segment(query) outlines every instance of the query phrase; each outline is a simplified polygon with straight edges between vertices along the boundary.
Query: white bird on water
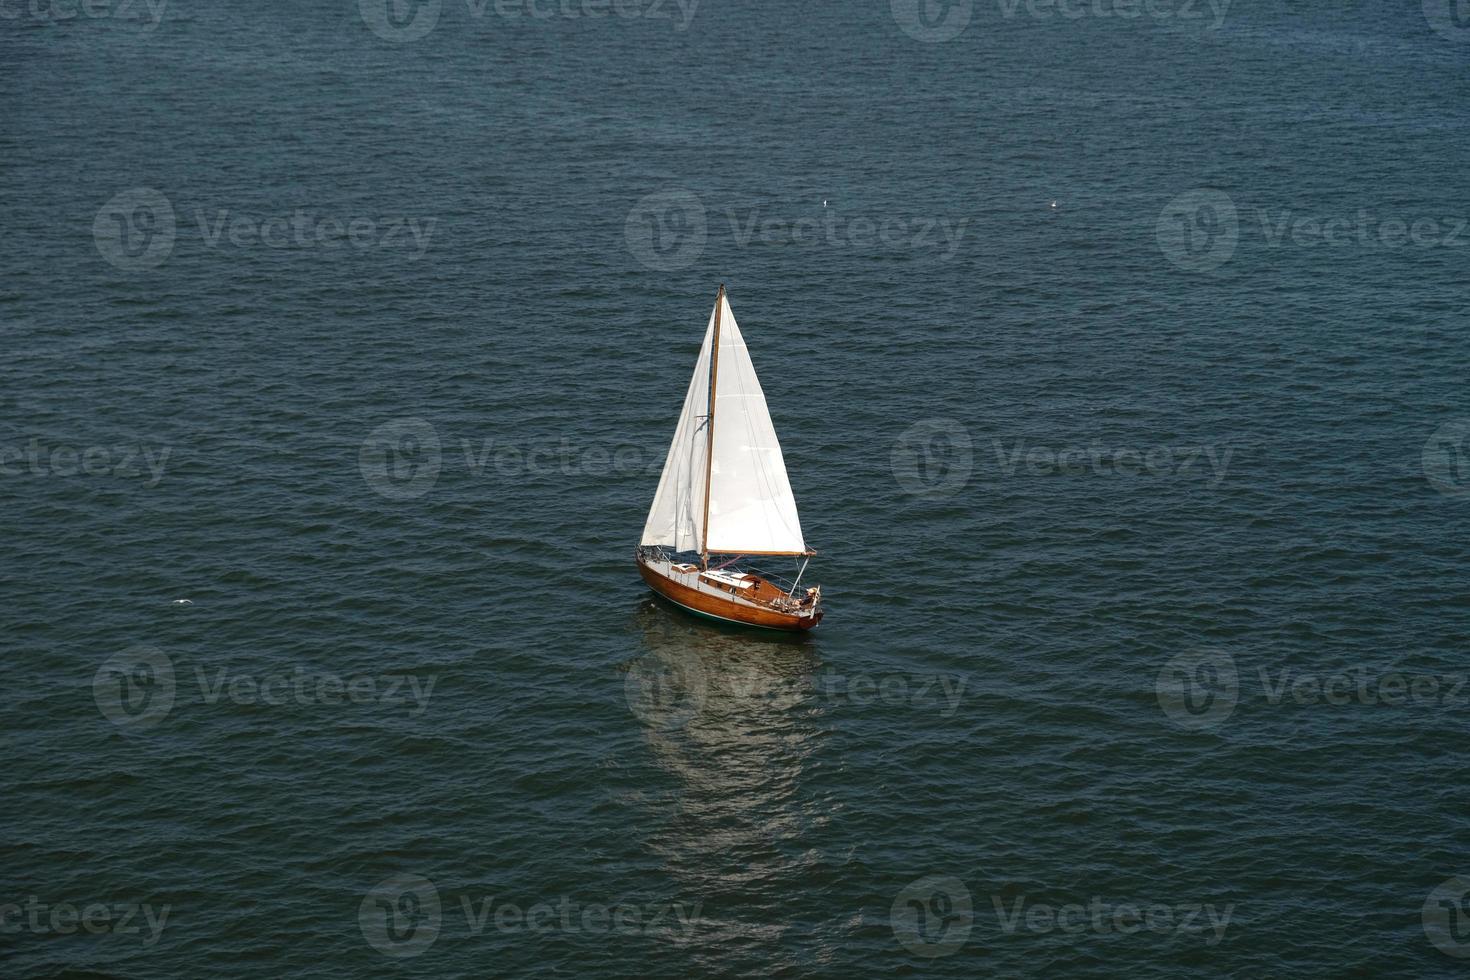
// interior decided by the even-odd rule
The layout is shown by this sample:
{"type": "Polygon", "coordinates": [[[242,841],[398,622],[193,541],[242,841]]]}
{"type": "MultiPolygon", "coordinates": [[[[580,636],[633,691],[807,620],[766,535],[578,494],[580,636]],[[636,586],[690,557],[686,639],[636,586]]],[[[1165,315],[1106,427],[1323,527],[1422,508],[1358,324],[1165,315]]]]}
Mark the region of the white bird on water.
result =
{"type": "Polygon", "coordinates": [[[171,604],[176,606],[193,605],[192,600],[186,599],[176,599],[171,602],[171,604]]]}
{"type": "Polygon", "coordinates": [[[828,205],[828,200],[824,198],[823,202],[823,206],[825,209],[828,205]]]}
{"type": "Polygon", "coordinates": [[[1056,200],[1053,200],[1050,205],[1051,209],[1055,209],[1059,206],[1058,205],[1056,200]]]}

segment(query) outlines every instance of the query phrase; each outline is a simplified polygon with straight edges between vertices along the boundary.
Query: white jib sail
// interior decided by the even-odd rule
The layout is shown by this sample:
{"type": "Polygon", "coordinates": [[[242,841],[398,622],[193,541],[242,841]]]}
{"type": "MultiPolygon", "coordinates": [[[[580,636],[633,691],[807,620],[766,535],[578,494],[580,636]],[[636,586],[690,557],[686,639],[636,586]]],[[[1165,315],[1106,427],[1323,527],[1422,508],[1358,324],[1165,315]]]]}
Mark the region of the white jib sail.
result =
{"type": "Polygon", "coordinates": [[[713,309],[661,477],[641,538],[641,544],[666,546],[680,552],[698,552],[702,544],[707,436],[705,424],[709,408],[709,374],[711,341],[714,325],[713,309]]]}
{"type": "MultiPolygon", "coordinates": [[[[741,333],[729,305],[722,294],[718,361],[715,366],[714,393],[713,462],[710,467],[708,551],[725,553],[800,553],[806,551],[794,497],[766,401],[741,333]]],[[[710,437],[705,425],[709,410],[710,341],[714,326],[713,312],[642,540],[644,544],[668,545],[678,551],[701,551],[704,513],[705,448],[710,437]]]]}

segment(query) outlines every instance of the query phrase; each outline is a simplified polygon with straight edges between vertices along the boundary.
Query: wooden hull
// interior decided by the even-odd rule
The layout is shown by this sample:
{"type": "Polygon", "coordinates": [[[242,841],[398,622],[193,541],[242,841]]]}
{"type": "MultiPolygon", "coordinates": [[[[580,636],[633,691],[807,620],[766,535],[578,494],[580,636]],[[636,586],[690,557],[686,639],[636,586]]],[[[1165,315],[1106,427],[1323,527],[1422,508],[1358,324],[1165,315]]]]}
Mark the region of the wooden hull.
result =
{"type": "MultiPolygon", "coordinates": [[[[774,609],[762,608],[686,585],[663,574],[640,559],[637,563],[640,574],[651,589],[668,600],[689,611],[728,622],[784,631],[805,631],[814,628],[820,621],[823,615],[820,609],[809,615],[787,613],[774,609]]],[[[762,580],[763,586],[774,589],[762,580]]]]}

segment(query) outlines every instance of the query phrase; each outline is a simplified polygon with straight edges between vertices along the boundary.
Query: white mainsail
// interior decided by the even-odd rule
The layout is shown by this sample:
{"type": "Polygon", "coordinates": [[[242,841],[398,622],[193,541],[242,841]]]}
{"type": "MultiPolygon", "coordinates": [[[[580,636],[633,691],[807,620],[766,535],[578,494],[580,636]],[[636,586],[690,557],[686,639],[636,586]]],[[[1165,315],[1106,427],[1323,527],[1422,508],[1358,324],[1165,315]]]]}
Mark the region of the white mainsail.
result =
{"type": "Polygon", "coordinates": [[[655,497],[643,532],[642,544],[672,547],[675,551],[756,554],[802,554],[806,551],[793,494],[769,411],[741,332],[722,289],[716,310],[712,314],[655,497]],[[713,460],[705,458],[711,437],[707,424],[711,409],[711,346],[718,312],[719,344],[713,372],[713,460]],[[704,527],[706,470],[709,474],[708,533],[704,527]]]}

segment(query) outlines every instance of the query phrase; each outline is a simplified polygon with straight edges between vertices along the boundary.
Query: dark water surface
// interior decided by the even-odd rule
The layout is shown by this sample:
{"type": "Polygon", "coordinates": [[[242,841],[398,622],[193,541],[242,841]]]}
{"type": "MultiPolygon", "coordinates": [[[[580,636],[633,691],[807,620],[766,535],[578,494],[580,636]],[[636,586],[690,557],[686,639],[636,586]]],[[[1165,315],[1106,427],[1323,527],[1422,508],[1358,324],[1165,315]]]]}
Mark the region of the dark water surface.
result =
{"type": "Polygon", "coordinates": [[[1470,780],[1466,779],[1470,619],[1467,299],[1470,24],[1443,3],[1230,4],[1072,5],[620,1],[616,6],[437,3],[183,3],[1,10],[0,499],[8,685],[0,805],[0,974],[606,976],[1452,976],[1469,952],[1470,780]],[[716,628],[653,602],[631,560],[716,287],[723,280],[762,375],[830,612],[806,640],[716,628]]]}

